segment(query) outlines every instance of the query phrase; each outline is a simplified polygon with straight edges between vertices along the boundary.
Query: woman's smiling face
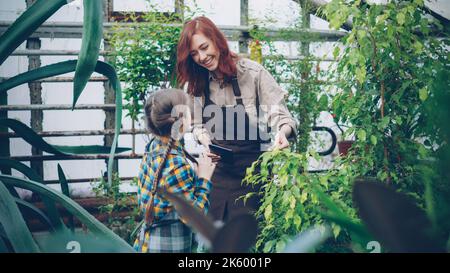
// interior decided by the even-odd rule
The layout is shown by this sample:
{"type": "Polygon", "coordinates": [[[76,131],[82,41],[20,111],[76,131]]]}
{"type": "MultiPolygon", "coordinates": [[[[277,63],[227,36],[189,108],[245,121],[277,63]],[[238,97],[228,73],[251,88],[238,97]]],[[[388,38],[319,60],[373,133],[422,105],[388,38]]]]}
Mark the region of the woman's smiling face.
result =
{"type": "Polygon", "coordinates": [[[190,54],[194,62],[210,71],[215,71],[219,64],[220,57],[220,53],[215,44],[211,40],[201,33],[197,33],[192,36],[190,51],[190,54]]]}

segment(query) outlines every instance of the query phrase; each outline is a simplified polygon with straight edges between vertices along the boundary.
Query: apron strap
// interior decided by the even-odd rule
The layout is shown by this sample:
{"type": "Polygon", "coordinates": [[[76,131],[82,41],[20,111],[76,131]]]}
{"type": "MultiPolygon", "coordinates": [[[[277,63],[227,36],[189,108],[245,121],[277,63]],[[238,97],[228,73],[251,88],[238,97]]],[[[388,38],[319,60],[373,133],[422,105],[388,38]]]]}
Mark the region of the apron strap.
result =
{"type": "MultiPolygon", "coordinates": [[[[241,105],[245,108],[242,97],[241,96],[241,90],[239,85],[237,76],[233,76],[231,79],[231,83],[236,101],[237,105],[241,105]]],[[[206,79],[208,79],[205,88],[204,97],[205,95],[205,102],[202,108],[202,113],[207,104],[212,103],[210,99],[209,77],[206,79]]],[[[259,101],[258,94],[256,94],[256,104],[257,110],[256,108],[257,121],[259,121],[260,112],[259,111],[259,101]]],[[[260,133],[258,128],[257,131],[257,139],[260,139],[260,133]]],[[[246,114],[246,121],[249,122],[247,112],[246,114]]],[[[226,127],[224,124],[223,128],[225,129],[226,127]]],[[[224,121],[225,123],[225,118],[224,121]]]]}
{"type": "MultiPolygon", "coordinates": [[[[243,101],[241,97],[241,91],[239,86],[237,77],[235,76],[234,75],[231,79],[231,82],[233,90],[234,96],[236,97],[236,101],[238,105],[240,105],[244,106],[243,101]]],[[[210,102],[210,94],[209,81],[209,77],[206,85],[205,88],[204,96],[205,94],[205,102],[203,108],[207,105],[206,104],[210,102]]]]}
{"type": "Polygon", "coordinates": [[[206,78],[205,90],[204,93],[205,99],[204,103],[203,108],[208,104],[211,102],[210,99],[210,95],[209,80],[209,76],[207,77],[206,78]]]}
{"type": "Polygon", "coordinates": [[[241,93],[237,78],[235,75],[231,80],[231,82],[233,90],[234,96],[235,94],[237,104],[240,105],[244,106],[243,103],[243,101],[241,97],[241,93]]]}

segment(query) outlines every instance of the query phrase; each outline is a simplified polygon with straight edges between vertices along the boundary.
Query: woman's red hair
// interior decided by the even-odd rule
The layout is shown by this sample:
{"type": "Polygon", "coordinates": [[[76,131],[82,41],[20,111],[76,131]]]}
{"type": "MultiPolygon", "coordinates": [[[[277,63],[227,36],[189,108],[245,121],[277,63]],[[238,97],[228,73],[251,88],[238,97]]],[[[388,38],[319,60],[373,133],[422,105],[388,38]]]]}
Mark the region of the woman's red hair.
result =
{"type": "Polygon", "coordinates": [[[222,73],[227,81],[236,74],[236,64],[235,62],[238,56],[229,49],[227,41],[224,35],[211,20],[206,17],[202,16],[186,22],[181,33],[177,49],[177,79],[181,88],[188,82],[187,90],[190,95],[201,96],[204,92],[205,88],[208,83],[208,70],[195,63],[190,54],[191,41],[194,34],[202,33],[212,41],[220,52],[220,58],[217,70],[222,73]]]}

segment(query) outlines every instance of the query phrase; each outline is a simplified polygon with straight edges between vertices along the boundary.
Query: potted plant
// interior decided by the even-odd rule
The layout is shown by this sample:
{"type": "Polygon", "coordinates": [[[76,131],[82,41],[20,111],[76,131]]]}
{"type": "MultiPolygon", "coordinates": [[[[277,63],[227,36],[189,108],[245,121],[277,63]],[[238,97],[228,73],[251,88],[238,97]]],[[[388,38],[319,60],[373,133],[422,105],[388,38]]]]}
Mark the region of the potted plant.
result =
{"type": "Polygon", "coordinates": [[[341,127],[345,125],[339,124],[339,122],[336,118],[336,114],[332,114],[332,116],[335,121],[337,127],[341,133],[341,140],[338,140],[337,145],[338,145],[339,155],[344,156],[346,156],[347,155],[349,150],[354,142],[354,140],[345,140],[344,130],[341,127]]]}

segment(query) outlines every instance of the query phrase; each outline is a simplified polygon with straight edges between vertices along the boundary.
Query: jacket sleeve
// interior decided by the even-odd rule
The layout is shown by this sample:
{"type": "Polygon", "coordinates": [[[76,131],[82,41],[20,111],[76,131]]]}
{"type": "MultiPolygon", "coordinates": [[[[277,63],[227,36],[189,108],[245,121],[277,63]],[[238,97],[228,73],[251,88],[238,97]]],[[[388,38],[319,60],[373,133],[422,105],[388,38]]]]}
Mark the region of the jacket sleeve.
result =
{"type": "Polygon", "coordinates": [[[267,115],[268,125],[273,130],[278,131],[282,126],[286,124],[290,126],[294,135],[297,136],[297,127],[298,121],[292,116],[287,107],[285,101],[288,95],[288,92],[282,89],[278,84],[270,73],[266,69],[262,68],[259,73],[258,82],[258,93],[260,104],[262,108],[267,115]]]}

